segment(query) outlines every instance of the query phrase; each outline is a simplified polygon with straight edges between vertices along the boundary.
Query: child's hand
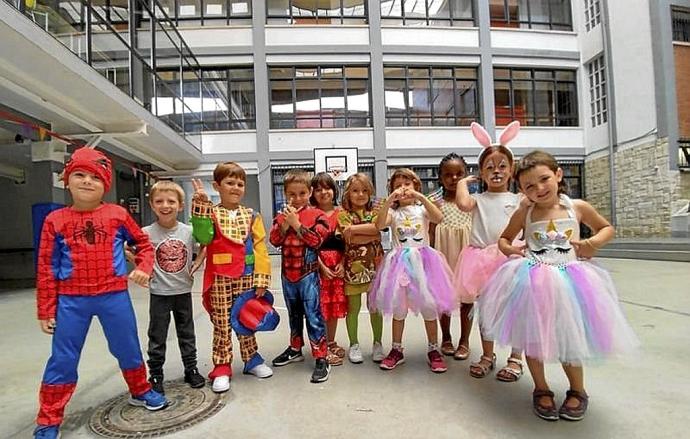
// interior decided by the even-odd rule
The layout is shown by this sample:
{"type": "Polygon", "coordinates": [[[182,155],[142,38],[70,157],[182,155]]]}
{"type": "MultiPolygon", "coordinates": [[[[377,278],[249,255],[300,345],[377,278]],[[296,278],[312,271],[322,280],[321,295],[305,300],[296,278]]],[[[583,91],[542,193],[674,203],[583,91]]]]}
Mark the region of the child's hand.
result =
{"type": "Polygon", "coordinates": [[[141,270],[135,269],[129,275],[129,279],[141,286],[145,288],[149,288],[149,282],[150,276],[141,270]]]}
{"type": "Polygon", "coordinates": [[[389,195],[388,200],[390,202],[397,202],[401,200],[405,195],[405,190],[403,187],[399,187],[399,188],[395,190],[389,195]]]}
{"type": "Polygon", "coordinates": [[[586,239],[581,241],[577,241],[575,240],[571,241],[571,245],[572,245],[578,258],[585,259],[591,259],[596,253],[598,249],[592,244],[590,239],[586,239]]]}
{"type": "Polygon", "coordinates": [[[333,271],[333,273],[336,278],[340,278],[344,277],[344,267],[343,263],[338,263],[333,271]]]}
{"type": "Polygon", "coordinates": [[[208,196],[205,191],[204,186],[200,179],[192,179],[192,183],[194,191],[192,198],[195,201],[205,203],[209,201],[208,196]]]}
{"type": "Polygon", "coordinates": [[[126,260],[133,264],[135,263],[135,255],[131,247],[129,247],[125,245],[124,251],[125,253],[126,260]]]}
{"type": "Polygon", "coordinates": [[[509,257],[513,256],[517,256],[524,257],[525,255],[525,249],[528,247],[525,245],[521,246],[509,245],[511,246],[506,246],[504,254],[509,257]]]}
{"type": "Polygon", "coordinates": [[[203,262],[200,263],[194,262],[190,268],[189,273],[190,277],[193,277],[196,272],[200,268],[203,263],[203,262]]]}
{"type": "Polygon", "coordinates": [[[406,196],[415,198],[417,200],[422,201],[422,200],[427,197],[423,194],[413,189],[411,189],[407,191],[406,196]]]}
{"type": "Polygon", "coordinates": [[[260,298],[264,296],[266,292],[266,288],[262,287],[258,287],[256,288],[255,289],[255,296],[258,298],[260,298]]]}
{"type": "Polygon", "coordinates": [[[296,209],[288,204],[284,210],[285,220],[293,229],[297,230],[300,225],[298,214],[296,209]]]}
{"type": "Polygon", "coordinates": [[[42,331],[43,332],[47,334],[54,334],[55,329],[56,325],[56,322],[54,318],[50,318],[43,320],[39,320],[40,327],[42,331]]]}
{"type": "Polygon", "coordinates": [[[328,279],[333,279],[335,276],[333,271],[326,266],[325,265],[321,265],[321,272],[325,278],[326,277],[328,279]]]}
{"type": "Polygon", "coordinates": [[[353,234],[352,231],[351,226],[346,226],[342,231],[342,236],[346,244],[350,244],[351,243],[352,235],[353,234]]]}
{"type": "Polygon", "coordinates": [[[459,180],[457,184],[459,185],[462,183],[464,183],[466,185],[468,185],[479,181],[479,177],[473,175],[469,175],[459,180]]]}

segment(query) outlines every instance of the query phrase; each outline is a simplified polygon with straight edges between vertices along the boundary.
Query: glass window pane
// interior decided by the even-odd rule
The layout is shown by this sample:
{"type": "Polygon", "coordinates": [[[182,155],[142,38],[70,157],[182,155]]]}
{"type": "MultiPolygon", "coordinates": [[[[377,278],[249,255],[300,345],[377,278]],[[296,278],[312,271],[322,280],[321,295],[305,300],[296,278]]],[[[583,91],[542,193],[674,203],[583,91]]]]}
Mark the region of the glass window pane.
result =
{"type": "Polygon", "coordinates": [[[381,0],[381,17],[402,17],[402,0],[381,0]]]}
{"type": "Polygon", "coordinates": [[[504,0],[489,0],[491,26],[498,26],[502,27],[506,25],[506,20],[505,7],[504,0]]]}
{"type": "Polygon", "coordinates": [[[478,99],[477,81],[456,81],[456,96],[455,94],[456,101],[455,105],[456,113],[459,117],[477,117],[478,99]]]}
{"type": "Polygon", "coordinates": [[[449,3],[451,4],[452,12],[452,17],[455,19],[472,19],[473,17],[472,0],[450,0],[449,3]]]}
{"type": "Polygon", "coordinates": [[[251,16],[252,12],[252,4],[251,0],[230,0],[230,16],[251,16]]]}
{"type": "Polygon", "coordinates": [[[368,87],[369,85],[367,80],[347,80],[347,99],[348,117],[354,117],[361,118],[368,117],[370,113],[370,109],[369,92],[368,87]]]}
{"type": "Polygon", "coordinates": [[[551,14],[551,22],[561,24],[570,25],[572,24],[571,13],[571,4],[570,0],[550,0],[551,14]]]}
{"type": "Polygon", "coordinates": [[[290,11],[289,8],[289,0],[266,0],[267,2],[266,9],[267,7],[267,15],[272,16],[288,16],[290,11]]]}
{"type": "Polygon", "coordinates": [[[330,79],[320,81],[321,93],[321,109],[323,118],[328,118],[338,116],[343,117],[346,115],[346,111],[344,91],[344,83],[342,79],[330,79]]]}
{"type": "Polygon", "coordinates": [[[454,94],[453,85],[454,81],[451,79],[439,79],[441,80],[434,79],[433,82],[432,94],[433,114],[436,118],[436,116],[454,117],[454,94]]]}
{"type": "Polygon", "coordinates": [[[541,23],[550,23],[549,14],[549,4],[550,0],[530,0],[530,13],[532,22],[541,23]]]}
{"type": "Polygon", "coordinates": [[[511,104],[510,87],[510,81],[494,81],[495,110],[496,116],[496,124],[499,126],[505,126],[513,120],[511,104]]]}
{"type": "MultiPolygon", "coordinates": [[[[450,8],[448,0],[427,0],[428,4],[428,15],[430,19],[450,19],[450,8]]],[[[424,3],[423,1],[419,0],[418,3],[424,3]]]]}
{"type": "Polygon", "coordinates": [[[245,81],[231,82],[232,119],[255,119],[254,82],[245,81]]]}
{"type": "Polygon", "coordinates": [[[226,2],[225,0],[204,0],[204,17],[223,17],[227,15],[226,2]]]}
{"type": "Polygon", "coordinates": [[[473,68],[456,68],[454,69],[455,73],[455,77],[458,79],[476,79],[477,77],[477,69],[473,68]]]}
{"type": "Polygon", "coordinates": [[[322,67],[320,72],[322,78],[341,78],[343,75],[343,69],[340,67],[332,67],[328,66],[330,67],[322,67]]]}
{"type": "Polygon", "coordinates": [[[426,18],[426,5],[424,0],[405,0],[403,5],[405,17],[412,18],[426,18]]]}
{"type": "Polygon", "coordinates": [[[408,98],[410,109],[410,115],[418,117],[430,117],[430,100],[429,102],[430,94],[430,81],[427,79],[416,79],[408,81],[410,89],[408,93],[408,98]]]}
{"type": "Polygon", "coordinates": [[[369,74],[368,67],[346,67],[345,70],[345,76],[349,78],[368,78],[369,74]]]}
{"type": "Polygon", "coordinates": [[[200,17],[201,13],[200,4],[200,0],[178,0],[178,17],[182,18],[189,17],[200,17]]]}
{"type": "Polygon", "coordinates": [[[532,72],[529,70],[512,70],[512,78],[515,79],[531,79],[532,77],[532,72]]]}
{"type": "Polygon", "coordinates": [[[269,69],[269,78],[273,79],[282,78],[286,78],[290,79],[294,77],[294,68],[290,67],[273,67],[269,69]]]}
{"type": "Polygon", "coordinates": [[[288,117],[292,118],[293,112],[292,81],[271,81],[271,118],[283,118],[288,117]]]}
{"type": "Polygon", "coordinates": [[[399,67],[384,67],[384,77],[387,78],[405,78],[405,68],[401,66],[399,67]]]}
{"type": "Polygon", "coordinates": [[[561,81],[575,81],[575,71],[556,71],[556,80],[561,81]]]}
{"type": "Polygon", "coordinates": [[[410,68],[409,67],[408,72],[409,77],[414,78],[425,78],[429,76],[429,69],[427,68],[410,68]]]}
{"type": "Polygon", "coordinates": [[[442,68],[434,67],[436,68],[432,68],[432,76],[435,78],[452,78],[453,76],[453,69],[449,68],[442,68]]]}
{"type": "Polygon", "coordinates": [[[295,82],[296,92],[296,118],[306,118],[319,117],[320,113],[320,109],[319,94],[320,84],[318,80],[315,79],[311,80],[299,80],[295,82]]]}
{"type": "Polygon", "coordinates": [[[514,100],[513,105],[514,119],[518,120],[525,125],[531,125],[534,114],[534,110],[532,100],[532,96],[533,92],[532,87],[532,82],[528,81],[513,81],[513,98],[514,100]]]}
{"type": "Polygon", "coordinates": [[[385,79],[385,97],[386,117],[400,116],[404,116],[406,111],[405,94],[405,80],[385,79]]]}

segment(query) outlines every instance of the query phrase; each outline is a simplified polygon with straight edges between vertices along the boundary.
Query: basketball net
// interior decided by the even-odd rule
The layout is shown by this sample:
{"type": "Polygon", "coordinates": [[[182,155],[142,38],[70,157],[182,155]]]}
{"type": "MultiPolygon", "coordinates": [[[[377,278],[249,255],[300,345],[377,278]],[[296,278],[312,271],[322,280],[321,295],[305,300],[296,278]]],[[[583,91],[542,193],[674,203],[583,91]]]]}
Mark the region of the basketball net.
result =
{"type": "Polygon", "coordinates": [[[343,170],[343,168],[338,166],[333,166],[328,172],[332,177],[334,180],[338,181],[341,174],[343,170]]]}

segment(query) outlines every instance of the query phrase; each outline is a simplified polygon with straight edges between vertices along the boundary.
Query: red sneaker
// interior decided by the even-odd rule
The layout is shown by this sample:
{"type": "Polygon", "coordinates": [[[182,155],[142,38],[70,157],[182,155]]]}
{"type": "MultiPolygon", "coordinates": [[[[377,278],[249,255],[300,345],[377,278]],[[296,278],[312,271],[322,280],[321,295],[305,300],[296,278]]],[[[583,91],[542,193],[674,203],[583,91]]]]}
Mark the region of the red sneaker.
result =
{"type": "Polygon", "coordinates": [[[404,357],[402,351],[394,348],[389,353],[380,363],[380,368],[386,370],[391,370],[400,364],[404,363],[404,357]]]}
{"type": "Polygon", "coordinates": [[[437,373],[442,373],[447,371],[447,367],[445,362],[440,352],[436,350],[428,351],[428,363],[432,372],[437,373]]]}

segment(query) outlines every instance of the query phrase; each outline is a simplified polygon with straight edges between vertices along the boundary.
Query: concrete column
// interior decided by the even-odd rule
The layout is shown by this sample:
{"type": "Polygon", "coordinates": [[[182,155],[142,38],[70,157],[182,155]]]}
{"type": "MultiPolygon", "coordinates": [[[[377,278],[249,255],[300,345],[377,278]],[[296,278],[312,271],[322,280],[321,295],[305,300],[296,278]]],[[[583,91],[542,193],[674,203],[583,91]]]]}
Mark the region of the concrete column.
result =
{"type": "Polygon", "coordinates": [[[368,0],[370,55],[371,108],[373,125],[374,159],[375,159],[374,170],[376,185],[375,189],[378,196],[382,196],[387,193],[387,159],[385,125],[385,95],[383,65],[383,53],[381,29],[380,1],[374,0],[368,0]]]}
{"type": "Polygon", "coordinates": [[[483,125],[493,138],[496,126],[495,119],[495,104],[493,78],[491,38],[490,25],[490,14],[488,1],[483,0],[474,0],[474,7],[476,23],[479,29],[479,44],[480,56],[479,77],[481,101],[480,113],[482,118],[483,125]]]}

